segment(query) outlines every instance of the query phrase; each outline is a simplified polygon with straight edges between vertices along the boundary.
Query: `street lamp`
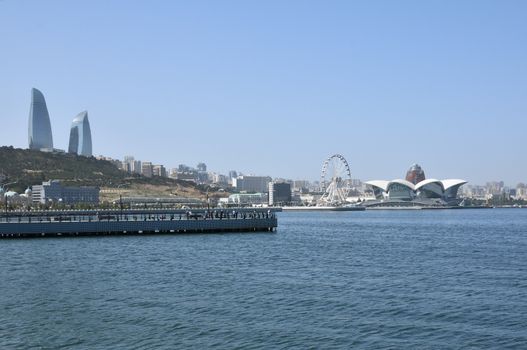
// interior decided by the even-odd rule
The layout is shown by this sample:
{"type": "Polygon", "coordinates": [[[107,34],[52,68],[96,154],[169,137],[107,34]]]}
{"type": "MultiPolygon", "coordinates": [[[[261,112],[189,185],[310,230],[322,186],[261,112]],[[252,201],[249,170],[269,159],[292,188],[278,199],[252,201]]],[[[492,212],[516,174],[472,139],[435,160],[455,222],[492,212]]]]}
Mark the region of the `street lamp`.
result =
{"type": "Polygon", "coordinates": [[[122,194],[120,190],[118,189],[122,187],[122,186],[126,186],[126,184],[119,184],[117,187],[117,188],[119,192],[119,197],[120,213],[121,218],[122,220],[123,207],[122,198],[122,194]]]}
{"type": "Polygon", "coordinates": [[[5,215],[7,221],[8,207],[8,203],[7,192],[8,191],[4,190],[4,194],[3,194],[5,202],[5,215]]]}
{"type": "Polygon", "coordinates": [[[5,183],[2,185],[0,185],[4,190],[4,194],[5,204],[5,215],[7,219],[8,209],[8,205],[7,190],[8,190],[7,186],[10,185],[14,184],[18,182],[18,179],[17,181],[9,182],[10,183],[5,183]]]}

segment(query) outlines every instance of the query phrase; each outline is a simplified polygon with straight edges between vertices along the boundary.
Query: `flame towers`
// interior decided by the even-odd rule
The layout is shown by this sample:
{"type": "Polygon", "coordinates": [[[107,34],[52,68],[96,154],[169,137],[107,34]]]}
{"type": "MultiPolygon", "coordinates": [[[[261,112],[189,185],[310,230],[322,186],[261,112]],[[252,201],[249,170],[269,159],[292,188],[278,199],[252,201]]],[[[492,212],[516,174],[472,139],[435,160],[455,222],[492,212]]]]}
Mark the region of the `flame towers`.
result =
{"type": "Polygon", "coordinates": [[[91,132],[87,110],[78,114],[74,119],[71,126],[69,142],[68,152],[88,157],[92,155],[92,147],[91,132]]]}
{"type": "MultiPolygon", "coordinates": [[[[32,88],[31,93],[31,100],[29,118],[28,133],[29,149],[51,152],[65,152],[62,150],[53,148],[53,142],[50,119],[44,96],[38,89],[32,88]]],[[[92,145],[91,132],[87,110],[78,114],[74,119],[71,126],[70,133],[68,152],[71,153],[88,157],[92,156],[92,145]]]]}
{"type": "Polygon", "coordinates": [[[29,118],[28,137],[29,145],[29,149],[36,150],[40,150],[44,149],[51,150],[53,149],[53,141],[50,120],[45,100],[43,94],[37,89],[33,88],[31,91],[31,100],[29,118]]]}

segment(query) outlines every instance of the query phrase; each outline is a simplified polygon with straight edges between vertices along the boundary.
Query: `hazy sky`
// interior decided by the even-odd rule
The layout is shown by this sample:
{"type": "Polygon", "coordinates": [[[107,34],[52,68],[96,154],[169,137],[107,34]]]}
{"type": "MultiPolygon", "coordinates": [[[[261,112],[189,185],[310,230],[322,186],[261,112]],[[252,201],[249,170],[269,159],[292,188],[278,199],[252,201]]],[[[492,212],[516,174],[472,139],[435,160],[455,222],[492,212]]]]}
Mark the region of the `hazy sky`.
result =
{"type": "Polygon", "coordinates": [[[417,161],[430,178],[464,178],[474,185],[498,179],[512,185],[527,180],[526,140],[527,124],[527,1],[266,1],[76,1],[4,0],[0,2],[0,144],[26,148],[30,90],[34,86],[44,93],[51,119],[55,147],[66,149],[71,121],[80,112],[87,108],[92,129],[94,153],[121,159],[127,154],[172,168],[182,163],[194,166],[203,160],[211,170],[226,173],[229,169],[276,177],[318,179],[323,160],[335,152],[344,155],[350,163],[353,177],[365,180],[403,178],[408,167],[417,161]]]}

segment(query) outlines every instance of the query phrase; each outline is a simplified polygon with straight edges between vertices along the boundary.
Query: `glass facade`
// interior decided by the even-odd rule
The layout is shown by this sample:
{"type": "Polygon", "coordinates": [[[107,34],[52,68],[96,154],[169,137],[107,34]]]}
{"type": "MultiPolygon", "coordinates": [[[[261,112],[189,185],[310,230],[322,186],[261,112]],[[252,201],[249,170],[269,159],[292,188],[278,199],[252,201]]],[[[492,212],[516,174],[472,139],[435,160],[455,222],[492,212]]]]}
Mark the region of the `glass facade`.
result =
{"type": "Polygon", "coordinates": [[[92,155],[92,147],[91,132],[87,110],[78,114],[74,119],[71,126],[69,143],[68,152],[88,157],[92,155]]]}
{"type": "Polygon", "coordinates": [[[389,199],[408,200],[412,200],[414,197],[414,193],[412,189],[402,184],[394,182],[393,182],[388,185],[388,195],[389,199]]]}
{"type": "Polygon", "coordinates": [[[44,182],[40,185],[32,185],[32,202],[35,203],[61,202],[64,204],[89,203],[94,204],[99,204],[99,193],[100,191],[98,187],[66,187],[61,184],[59,180],[49,180],[51,181],[44,182]]]}
{"type": "Polygon", "coordinates": [[[444,191],[443,187],[440,182],[431,182],[419,188],[419,191],[418,196],[424,198],[442,198],[444,191]]]}
{"type": "Polygon", "coordinates": [[[38,150],[44,149],[53,150],[53,141],[50,120],[45,100],[43,94],[37,89],[33,88],[31,91],[31,100],[29,117],[28,134],[29,149],[38,150]]]}

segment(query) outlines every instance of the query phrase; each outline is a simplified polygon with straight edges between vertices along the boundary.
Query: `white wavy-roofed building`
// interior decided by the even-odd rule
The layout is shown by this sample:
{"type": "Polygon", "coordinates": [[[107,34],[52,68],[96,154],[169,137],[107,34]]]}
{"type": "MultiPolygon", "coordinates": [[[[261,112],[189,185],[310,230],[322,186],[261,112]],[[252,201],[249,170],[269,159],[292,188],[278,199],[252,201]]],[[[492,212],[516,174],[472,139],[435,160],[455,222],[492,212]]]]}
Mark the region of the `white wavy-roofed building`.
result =
{"type": "Polygon", "coordinates": [[[467,180],[457,179],[447,179],[441,180],[432,178],[430,179],[425,179],[415,184],[409,181],[401,179],[387,180],[373,180],[364,182],[371,187],[375,196],[376,200],[369,203],[369,205],[384,206],[396,205],[411,206],[415,205],[430,206],[447,206],[458,205],[460,201],[457,197],[458,191],[461,186],[467,183],[467,180]]]}

